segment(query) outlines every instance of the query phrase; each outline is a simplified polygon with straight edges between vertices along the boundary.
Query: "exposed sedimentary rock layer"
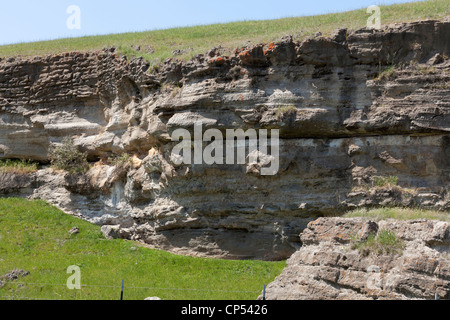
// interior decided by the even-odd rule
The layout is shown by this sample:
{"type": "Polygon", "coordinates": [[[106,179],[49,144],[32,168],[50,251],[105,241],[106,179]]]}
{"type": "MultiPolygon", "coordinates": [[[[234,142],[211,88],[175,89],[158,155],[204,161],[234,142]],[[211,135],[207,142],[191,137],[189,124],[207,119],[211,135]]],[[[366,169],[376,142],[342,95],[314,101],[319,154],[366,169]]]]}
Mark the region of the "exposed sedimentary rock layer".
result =
{"type": "Polygon", "coordinates": [[[283,259],[293,253],[302,244],[298,235],[310,221],[320,216],[340,213],[355,207],[383,205],[411,205],[449,210],[450,152],[450,43],[450,21],[445,19],[388,26],[381,30],[338,30],[332,38],[317,37],[298,42],[289,37],[278,43],[237,49],[233,56],[224,56],[219,47],[186,63],[170,59],[153,71],[141,58],[128,61],[111,50],[83,53],[69,53],[29,59],[13,58],[0,60],[0,158],[23,158],[47,162],[49,148],[68,136],[95,161],[125,152],[134,155],[134,164],[124,169],[98,162],[86,175],[71,175],[46,169],[27,176],[0,173],[0,193],[43,198],[67,211],[104,226],[105,234],[144,241],[152,246],[182,253],[234,258],[283,259]],[[280,129],[280,168],[275,176],[261,176],[259,169],[249,165],[175,165],[169,155],[176,143],[169,141],[173,131],[180,128],[191,130],[199,120],[205,129],[269,129],[280,129]],[[399,186],[373,188],[373,178],[377,176],[396,176],[399,186]]]}
{"type": "Polygon", "coordinates": [[[421,299],[434,300],[436,296],[440,299],[450,299],[450,226],[448,222],[423,220],[407,221],[386,220],[376,222],[360,218],[321,218],[311,222],[301,235],[303,247],[288,259],[287,266],[279,277],[267,286],[266,298],[270,300],[328,300],[405,299],[421,299]],[[403,245],[390,253],[378,253],[374,250],[368,253],[356,249],[351,245],[357,241],[366,241],[368,237],[387,230],[391,231],[403,245]]]}

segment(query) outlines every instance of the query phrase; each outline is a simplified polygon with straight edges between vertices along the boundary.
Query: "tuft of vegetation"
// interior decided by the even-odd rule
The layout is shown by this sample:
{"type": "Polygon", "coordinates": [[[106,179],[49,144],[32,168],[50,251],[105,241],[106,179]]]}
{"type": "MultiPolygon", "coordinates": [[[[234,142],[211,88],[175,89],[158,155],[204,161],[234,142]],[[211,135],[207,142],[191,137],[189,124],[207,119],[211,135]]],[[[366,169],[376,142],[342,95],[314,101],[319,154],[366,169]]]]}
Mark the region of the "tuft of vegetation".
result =
{"type": "Polygon", "coordinates": [[[6,172],[18,174],[26,174],[36,172],[39,168],[39,163],[28,160],[6,159],[4,160],[0,160],[0,172],[6,172]]]}
{"type": "Polygon", "coordinates": [[[372,255],[387,255],[402,254],[403,249],[405,245],[403,240],[400,239],[393,231],[389,230],[380,230],[376,235],[372,234],[366,240],[362,241],[356,238],[352,239],[351,244],[352,249],[358,250],[362,256],[366,257],[372,255]]]}
{"type": "Polygon", "coordinates": [[[436,74],[438,71],[435,67],[431,66],[422,66],[418,68],[418,72],[422,75],[427,75],[436,74]]]}
{"type": "Polygon", "coordinates": [[[2,198],[0,202],[0,278],[12,270],[17,269],[28,271],[28,275],[9,283],[3,283],[0,287],[0,299],[103,300],[119,300],[122,279],[125,280],[124,300],[143,300],[148,297],[157,296],[164,300],[255,300],[261,292],[264,284],[270,283],[281,273],[286,264],[285,261],[272,262],[243,260],[239,261],[188,257],[147,248],[141,243],[120,239],[106,240],[101,232],[100,227],[66,214],[41,200],[32,201],[15,198],[2,198]],[[70,276],[67,272],[68,266],[79,266],[81,273],[81,290],[69,290],[66,285],[70,276]],[[79,233],[70,233],[71,228],[78,228],[79,233]]]}
{"type": "MultiPolygon", "coordinates": [[[[342,28],[353,30],[365,27],[369,16],[365,7],[357,10],[320,15],[269,20],[236,22],[141,32],[137,32],[61,39],[28,43],[22,43],[0,46],[0,57],[44,55],[74,51],[93,51],[100,50],[106,47],[116,47],[120,53],[129,57],[143,57],[154,67],[166,59],[175,57],[181,60],[188,60],[198,53],[204,53],[212,48],[220,45],[223,49],[224,54],[231,55],[234,49],[250,44],[267,43],[275,42],[287,35],[291,35],[297,41],[301,41],[320,32],[325,36],[330,36],[334,30],[342,28]],[[173,52],[182,52],[177,56],[173,52]]],[[[407,22],[428,19],[440,19],[450,14],[450,2],[446,0],[433,0],[380,6],[382,22],[384,24],[407,22]]]]}
{"type": "Polygon", "coordinates": [[[292,116],[296,114],[297,113],[297,109],[293,105],[289,105],[289,106],[278,107],[276,113],[277,120],[288,116],[292,116]]]}
{"type": "Polygon", "coordinates": [[[172,98],[174,98],[177,96],[181,93],[182,88],[180,84],[175,84],[163,83],[161,86],[160,91],[163,93],[170,94],[168,95],[172,98]]]}
{"type": "Polygon", "coordinates": [[[361,182],[357,185],[352,188],[352,192],[360,192],[358,191],[367,192],[375,192],[379,191],[390,190],[396,192],[397,194],[407,198],[414,196],[418,194],[418,190],[414,188],[410,188],[402,187],[398,185],[398,176],[372,176],[369,183],[361,182]]]}
{"type": "Polygon", "coordinates": [[[395,66],[393,65],[391,65],[384,68],[380,71],[378,75],[375,79],[377,81],[383,81],[394,80],[397,76],[397,71],[395,66]]]}
{"type": "Polygon", "coordinates": [[[108,163],[109,163],[114,166],[119,167],[124,167],[130,164],[132,164],[132,157],[127,153],[122,153],[121,155],[108,158],[108,163]]]}
{"type": "Polygon", "coordinates": [[[397,186],[398,182],[398,177],[396,176],[377,176],[373,177],[373,182],[374,186],[379,187],[392,187],[397,186]]]}
{"type": "Polygon", "coordinates": [[[369,218],[376,221],[391,219],[402,220],[411,220],[424,219],[433,220],[450,221],[450,212],[440,211],[434,210],[430,210],[415,208],[398,208],[384,207],[382,208],[367,209],[365,208],[361,209],[357,209],[347,212],[343,217],[347,218],[360,217],[369,218]]]}
{"type": "Polygon", "coordinates": [[[61,144],[52,148],[50,151],[50,157],[52,166],[56,169],[67,171],[70,173],[75,173],[86,172],[89,168],[89,164],[87,160],[87,153],[80,151],[77,146],[75,146],[71,138],[65,137],[61,144]]]}

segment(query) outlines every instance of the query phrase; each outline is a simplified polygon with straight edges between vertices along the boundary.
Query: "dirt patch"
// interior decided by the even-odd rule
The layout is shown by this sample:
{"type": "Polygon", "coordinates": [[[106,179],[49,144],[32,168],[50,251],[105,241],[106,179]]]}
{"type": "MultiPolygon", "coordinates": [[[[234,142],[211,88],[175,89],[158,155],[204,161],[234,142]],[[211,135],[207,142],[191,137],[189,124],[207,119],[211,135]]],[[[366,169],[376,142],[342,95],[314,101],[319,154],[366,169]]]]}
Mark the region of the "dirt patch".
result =
{"type": "Polygon", "coordinates": [[[0,277],[0,288],[1,288],[8,282],[14,281],[22,277],[24,277],[30,274],[30,272],[20,269],[15,269],[0,277]]]}

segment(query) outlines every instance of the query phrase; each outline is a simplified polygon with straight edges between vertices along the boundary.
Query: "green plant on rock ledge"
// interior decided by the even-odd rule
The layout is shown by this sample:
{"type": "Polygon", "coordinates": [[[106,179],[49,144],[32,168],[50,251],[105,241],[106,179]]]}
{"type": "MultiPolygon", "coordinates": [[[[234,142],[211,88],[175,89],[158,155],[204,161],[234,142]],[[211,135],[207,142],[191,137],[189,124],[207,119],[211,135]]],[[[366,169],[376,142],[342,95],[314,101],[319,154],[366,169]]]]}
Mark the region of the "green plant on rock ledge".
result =
{"type": "Polygon", "coordinates": [[[404,246],[404,241],[397,236],[394,231],[388,230],[380,230],[376,235],[372,234],[365,240],[361,241],[361,240],[355,237],[351,241],[351,248],[359,251],[362,256],[366,257],[372,255],[387,255],[402,254],[404,246]]]}
{"type": "Polygon", "coordinates": [[[0,160],[0,172],[5,172],[19,174],[26,174],[38,171],[39,165],[37,162],[33,162],[29,160],[26,160],[6,159],[4,160],[0,160]]]}
{"type": "Polygon", "coordinates": [[[295,115],[297,111],[297,110],[294,105],[290,105],[288,106],[278,107],[276,111],[276,118],[279,119],[283,118],[287,116],[295,115]]]}
{"type": "Polygon", "coordinates": [[[117,167],[124,167],[130,164],[132,164],[132,157],[127,153],[123,153],[120,155],[108,158],[108,162],[113,165],[117,167]]]}
{"type": "Polygon", "coordinates": [[[360,208],[352,210],[348,212],[343,215],[344,218],[353,218],[358,217],[369,218],[372,220],[378,221],[390,219],[401,220],[405,220],[426,219],[431,220],[450,221],[450,215],[447,211],[442,211],[419,208],[409,207],[381,207],[377,208],[360,208]]]}
{"type": "Polygon", "coordinates": [[[374,79],[377,81],[384,81],[391,80],[395,79],[397,75],[397,71],[394,65],[390,65],[390,66],[382,68],[381,65],[379,68],[380,70],[377,77],[374,79]]]}
{"type": "Polygon", "coordinates": [[[379,187],[390,187],[397,186],[398,182],[398,177],[396,176],[377,176],[373,177],[373,182],[374,186],[379,187]]]}
{"type": "Polygon", "coordinates": [[[74,144],[71,138],[67,137],[63,139],[61,144],[55,147],[51,148],[50,153],[51,164],[53,168],[66,171],[70,173],[75,173],[86,172],[89,168],[89,164],[87,160],[87,153],[80,151],[74,144]]]}

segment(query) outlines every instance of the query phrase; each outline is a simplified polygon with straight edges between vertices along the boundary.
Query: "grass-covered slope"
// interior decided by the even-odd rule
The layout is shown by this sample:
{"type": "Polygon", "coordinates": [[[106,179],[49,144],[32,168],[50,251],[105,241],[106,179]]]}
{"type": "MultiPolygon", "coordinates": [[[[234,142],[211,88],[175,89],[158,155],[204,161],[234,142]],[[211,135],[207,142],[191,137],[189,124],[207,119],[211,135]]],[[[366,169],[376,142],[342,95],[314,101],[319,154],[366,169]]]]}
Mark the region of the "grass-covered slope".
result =
{"type": "Polygon", "coordinates": [[[157,296],[165,300],[189,300],[256,299],[262,290],[264,284],[271,282],[284,268],[286,262],[235,261],[185,257],[143,247],[138,243],[122,240],[106,240],[97,226],[68,215],[42,201],[31,201],[14,198],[0,199],[0,278],[14,269],[29,271],[29,275],[10,282],[4,280],[0,286],[0,299],[91,299],[100,300],[119,299],[122,279],[125,280],[124,299],[142,300],[148,297],[157,296]],[[73,265],[79,266],[81,271],[81,290],[69,290],[66,285],[68,278],[72,275],[67,273],[67,268],[73,265]],[[73,235],[68,231],[77,226],[81,232],[73,235]]]}
{"type": "MultiPolygon", "coordinates": [[[[365,27],[369,16],[366,12],[366,7],[358,10],[314,16],[287,18],[274,20],[250,21],[170,29],[153,31],[72,38],[47,41],[0,46],[0,57],[7,57],[20,55],[29,56],[72,51],[82,51],[97,50],[107,47],[115,46],[123,54],[130,56],[142,56],[154,65],[169,57],[174,57],[173,50],[181,50],[182,54],[175,57],[182,59],[188,59],[198,53],[203,53],[214,47],[221,46],[230,52],[236,48],[247,44],[266,43],[279,40],[282,36],[291,35],[296,40],[301,40],[320,31],[324,35],[328,35],[334,30],[340,28],[355,29],[365,27]]],[[[381,20],[382,24],[430,19],[438,19],[450,14],[450,0],[431,0],[386,6],[381,6],[381,20]]]]}
{"type": "Polygon", "coordinates": [[[377,220],[385,220],[389,219],[402,220],[407,220],[424,219],[433,220],[450,221],[450,211],[445,211],[429,210],[417,208],[405,208],[385,207],[382,208],[377,208],[367,209],[363,208],[354,210],[346,213],[343,217],[346,218],[363,217],[372,219],[377,220]]]}

